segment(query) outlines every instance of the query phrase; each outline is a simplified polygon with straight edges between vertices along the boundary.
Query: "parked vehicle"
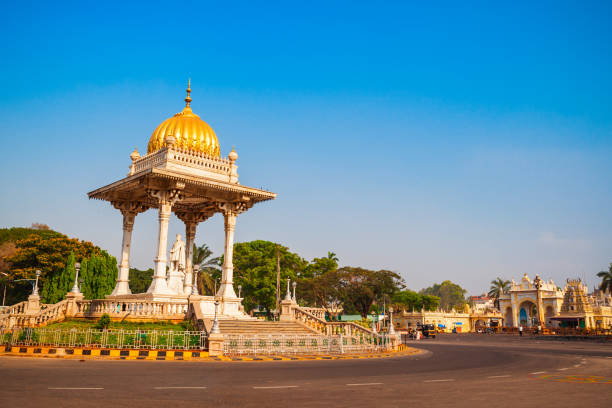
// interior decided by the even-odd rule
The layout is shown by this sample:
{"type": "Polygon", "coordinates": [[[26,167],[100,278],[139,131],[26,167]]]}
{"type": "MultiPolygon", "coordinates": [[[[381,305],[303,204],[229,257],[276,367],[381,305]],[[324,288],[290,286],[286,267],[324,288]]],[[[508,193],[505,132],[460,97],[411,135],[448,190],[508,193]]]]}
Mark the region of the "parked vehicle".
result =
{"type": "Polygon", "coordinates": [[[422,333],[424,338],[435,338],[436,336],[436,330],[433,324],[421,324],[417,326],[417,330],[421,331],[422,333]]]}

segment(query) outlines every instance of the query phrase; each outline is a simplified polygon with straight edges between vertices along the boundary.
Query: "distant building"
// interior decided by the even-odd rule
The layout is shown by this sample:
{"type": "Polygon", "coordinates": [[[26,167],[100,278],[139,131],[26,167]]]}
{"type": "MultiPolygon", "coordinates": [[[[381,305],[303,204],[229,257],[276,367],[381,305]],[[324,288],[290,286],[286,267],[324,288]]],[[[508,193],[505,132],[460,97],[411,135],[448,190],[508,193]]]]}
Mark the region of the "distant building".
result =
{"type": "Polygon", "coordinates": [[[543,318],[542,322],[546,326],[554,326],[559,324],[550,319],[555,316],[560,312],[563,301],[564,291],[557,286],[552,279],[547,282],[541,280],[539,289],[526,273],[518,284],[513,279],[509,290],[501,295],[499,299],[500,310],[503,316],[505,327],[519,327],[520,324],[525,327],[538,326],[538,316],[541,312],[543,318]],[[541,307],[541,311],[538,314],[538,303],[541,307]]]}
{"type": "Polygon", "coordinates": [[[510,289],[500,296],[499,302],[501,312],[503,316],[503,325],[507,327],[533,327],[541,323],[543,327],[577,327],[589,329],[600,328],[612,328],[612,295],[599,291],[589,294],[588,289],[579,279],[575,280],[568,279],[566,286],[563,290],[551,280],[544,282],[538,276],[532,281],[526,273],[518,284],[513,279],[510,289]]]}

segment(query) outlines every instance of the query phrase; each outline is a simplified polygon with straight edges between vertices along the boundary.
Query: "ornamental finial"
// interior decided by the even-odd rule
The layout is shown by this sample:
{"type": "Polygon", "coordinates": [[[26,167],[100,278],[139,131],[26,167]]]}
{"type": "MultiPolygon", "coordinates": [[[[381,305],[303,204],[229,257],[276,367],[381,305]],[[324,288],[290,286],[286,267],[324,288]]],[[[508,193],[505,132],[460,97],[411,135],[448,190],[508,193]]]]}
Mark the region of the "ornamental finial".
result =
{"type": "Polygon", "coordinates": [[[186,90],[187,94],[186,99],[185,97],[186,107],[190,107],[190,103],[192,100],[190,97],[190,91],[191,93],[190,84],[190,77],[188,81],[188,86],[186,90]]]}

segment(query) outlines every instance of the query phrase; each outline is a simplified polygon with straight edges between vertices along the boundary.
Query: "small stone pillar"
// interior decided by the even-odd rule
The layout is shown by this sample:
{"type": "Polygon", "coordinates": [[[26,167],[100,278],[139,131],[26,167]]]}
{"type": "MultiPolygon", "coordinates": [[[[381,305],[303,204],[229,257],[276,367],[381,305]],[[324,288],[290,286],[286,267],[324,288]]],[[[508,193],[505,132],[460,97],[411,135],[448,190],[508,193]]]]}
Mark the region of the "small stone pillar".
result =
{"type": "Polygon", "coordinates": [[[293,301],[285,299],[281,301],[280,306],[281,310],[280,321],[293,321],[294,317],[292,313],[292,308],[294,305],[293,301]]]}
{"type": "Polygon", "coordinates": [[[224,338],[222,334],[218,333],[212,333],[208,335],[209,352],[209,356],[216,356],[223,355],[223,346],[224,338]]]}

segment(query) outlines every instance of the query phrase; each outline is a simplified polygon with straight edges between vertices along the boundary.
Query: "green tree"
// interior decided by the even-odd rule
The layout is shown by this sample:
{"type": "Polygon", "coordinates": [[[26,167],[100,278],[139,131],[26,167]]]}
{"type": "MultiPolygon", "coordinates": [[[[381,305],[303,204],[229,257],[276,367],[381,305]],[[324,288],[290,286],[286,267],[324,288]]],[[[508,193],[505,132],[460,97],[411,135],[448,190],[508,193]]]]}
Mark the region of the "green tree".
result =
{"type": "MultiPolygon", "coordinates": [[[[67,279],[69,272],[74,280],[74,269],[66,270],[69,255],[72,253],[75,260],[87,259],[94,254],[100,255],[103,251],[89,242],[73,239],[54,231],[44,230],[22,229],[0,230],[0,240],[15,242],[17,249],[13,254],[4,260],[10,264],[9,277],[11,281],[18,279],[31,279],[35,277],[36,270],[41,270],[40,282],[42,301],[48,303],[54,299],[58,299],[59,295],[57,292],[63,290],[65,285],[61,282],[67,279]],[[48,284],[52,286],[45,289],[48,284]]],[[[13,287],[15,301],[25,300],[31,291],[31,287],[28,283],[13,287]]],[[[67,289],[71,289],[73,281],[67,289]]]]}
{"type": "Polygon", "coordinates": [[[107,295],[111,294],[116,282],[118,272],[116,259],[104,251],[100,254],[95,254],[81,262],[80,279],[83,278],[83,284],[81,290],[86,299],[99,299],[103,298],[107,295]]]}
{"type": "Polygon", "coordinates": [[[53,274],[43,287],[40,293],[42,303],[51,304],[56,303],[63,299],[73,286],[76,273],[75,264],[76,263],[74,253],[71,252],[67,258],[65,266],[61,272],[53,274]]]}
{"type": "Polygon", "coordinates": [[[607,271],[601,271],[597,273],[597,276],[602,279],[599,287],[599,289],[605,292],[606,291],[612,293],[612,263],[610,263],[609,270],[607,271]]]}
{"type": "Polygon", "coordinates": [[[392,301],[397,309],[404,309],[408,311],[415,310],[419,311],[422,309],[429,311],[434,311],[438,308],[440,299],[438,297],[431,295],[426,295],[420,294],[411,290],[405,290],[397,292],[393,296],[392,301]]]}
{"type": "Polygon", "coordinates": [[[396,292],[404,287],[403,279],[397,273],[386,270],[381,270],[375,271],[357,267],[343,267],[338,270],[340,274],[340,290],[342,294],[345,311],[356,311],[364,318],[366,318],[375,301],[380,300],[386,295],[392,297],[396,292]]]}
{"type": "Polygon", "coordinates": [[[495,307],[499,308],[499,299],[501,295],[509,290],[511,281],[505,280],[499,277],[491,282],[491,286],[487,296],[494,298],[495,307]]]}
{"type": "MultiPolygon", "coordinates": [[[[258,240],[234,244],[234,286],[241,285],[244,299],[243,303],[245,310],[249,311],[258,307],[266,310],[269,315],[275,307],[276,297],[276,258],[277,244],[267,241],[258,240]]],[[[287,279],[295,280],[305,269],[307,262],[298,255],[289,251],[287,247],[278,244],[280,258],[281,280],[281,292],[286,286],[287,279]]]]}
{"type": "Polygon", "coordinates": [[[145,270],[140,270],[136,268],[130,268],[129,277],[129,282],[130,290],[134,293],[145,293],[148,289],[152,281],[153,273],[154,272],[152,268],[145,270]]]}
{"type": "Polygon", "coordinates": [[[221,271],[219,267],[221,264],[221,257],[213,257],[213,252],[205,243],[199,247],[197,247],[194,242],[193,249],[193,254],[192,259],[193,265],[197,265],[200,267],[198,289],[201,294],[207,294],[214,295],[215,280],[220,279],[221,271]]]}
{"type": "Polygon", "coordinates": [[[424,289],[419,293],[426,295],[432,295],[440,298],[440,306],[445,310],[449,310],[453,309],[462,311],[466,303],[465,296],[466,290],[447,279],[440,284],[435,284],[432,286],[424,289]]]}

